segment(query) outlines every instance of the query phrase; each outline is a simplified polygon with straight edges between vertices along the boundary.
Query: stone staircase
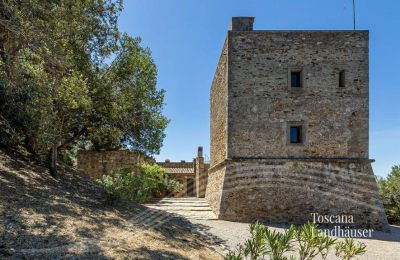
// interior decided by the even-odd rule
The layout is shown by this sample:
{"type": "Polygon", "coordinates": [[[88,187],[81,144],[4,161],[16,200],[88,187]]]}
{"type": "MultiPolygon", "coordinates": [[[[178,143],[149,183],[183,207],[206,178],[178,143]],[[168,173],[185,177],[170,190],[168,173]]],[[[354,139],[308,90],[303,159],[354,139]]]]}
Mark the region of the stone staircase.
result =
{"type": "Polygon", "coordinates": [[[180,215],[185,217],[189,219],[205,219],[209,220],[213,219],[217,219],[206,200],[204,198],[188,197],[182,198],[170,198],[154,199],[144,204],[146,206],[152,209],[162,210],[166,212],[180,215]]]}

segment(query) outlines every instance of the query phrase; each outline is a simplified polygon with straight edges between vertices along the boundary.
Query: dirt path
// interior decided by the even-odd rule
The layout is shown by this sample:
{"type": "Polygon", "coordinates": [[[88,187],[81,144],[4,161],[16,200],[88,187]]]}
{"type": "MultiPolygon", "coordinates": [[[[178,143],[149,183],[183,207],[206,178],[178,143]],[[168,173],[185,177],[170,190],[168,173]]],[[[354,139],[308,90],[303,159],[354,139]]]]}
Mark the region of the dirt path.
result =
{"type": "MultiPolygon", "coordinates": [[[[388,260],[400,260],[400,227],[396,226],[391,226],[391,233],[387,233],[375,231],[374,233],[374,237],[370,239],[355,239],[358,241],[365,243],[367,246],[367,253],[358,259],[375,260],[379,260],[383,259],[388,260]]],[[[208,227],[208,232],[217,236],[225,242],[221,248],[223,253],[224,253],[235,248],[237,244],[243,244],[250,236],[248,225],[247,223],[233,222],[218,220],[191,220],[191,222],[208,227]]],[[[284,228],[279,228],[270,226],[271,229],[280,231],[284,231],[284,228]]],[[[337,259],[332,253],[328,259],[337,259]]]]}
{"type": "MultiPolygon", "coordinates": [[[[249,228],[249,223],[233,222],[229,221],[217,220],[215,216],[204,199],[192,198],[171,198],[151,203],[149,206],[156,209],[184,216],[194,224],[193,228],[201,233],[215,236],[215,247],[221,254],[225,254],[230,250],[234,250],[238,244],[243,244],[250,237],[249,228]]],[[[372,239],[358,239],[356,240],[367,244],[367,253],[358,259],[377,260],[383,259],[388,260],[400,260],[400,227],[396,226],[391,226],[391,233],[387,233],[375,231],[372,239]]],[[[285,228],[269,226],[272,230],[284,231],[285,228]]],[[[337,259],[332,253],[327,259],[337,259]]]]}
{"type": "Polygon", "coordinates": [[[57,179],[50,177],[47,169],[30,158],[28,154],[18,150],[0,150],[0,259],[174,259],[221,259],[221,255],[210,249],[215,243],[213,235],[204,231],[200,225],[196,226],[185,218],[181,216],[161,210],[148,208],[141,205],[123,202],[111,204],[104,190],[91,180],[71,168],[65,167],[60,167],[60,175],[57,179]]]}

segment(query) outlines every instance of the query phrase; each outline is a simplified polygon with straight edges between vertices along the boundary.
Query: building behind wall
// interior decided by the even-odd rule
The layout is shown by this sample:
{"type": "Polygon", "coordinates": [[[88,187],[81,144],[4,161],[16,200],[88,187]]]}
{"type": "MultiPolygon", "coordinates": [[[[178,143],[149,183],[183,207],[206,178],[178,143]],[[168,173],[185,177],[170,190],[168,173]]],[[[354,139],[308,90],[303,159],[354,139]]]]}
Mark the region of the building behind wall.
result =
{"type": "Polygon", "coordinates": [[[177,197],[197,197],[204,198],[207,184],[208,173],[209,164],[204,162],[203,151],[203,147],[198,147],[197,156],[192,162],[181,161],[179,162],[172,162],[168,159],[163,162],[156,163],[163,167],[170,177],[180,182],[183,186],[183,190],[181,192],[171,195],[177,197]]]}
{"type": "Polygon", "coordinates": [[[385,230],[387,223],[372,170],[368,150],[368,100],[369,96],[368,31],[254,31],[252,17],[237,17],[232,20],[222,51],[211,89],[211,159],[206,198],[219,218],[231,220],[261,220],[277,223],[302,223],[311,219],[311,213],[328,214],[353,214],[355,226],[372,227],[385,230]]]}
{"type": "MultiPolygon", "coordinates": [[[[133,168],[142,163],[155,163],[152,159],[139,153],[125,150],[107,151],[92,151],[80,150],[78,156],[78,168],[91,178],[96,179],[100,178],[105,174],[109,174],[118,169],[125,168],[133,168]]],[[[166,194],[167,196],[186,197],[205,197],[205,192],[207,184],[208,173],[209,164],[204,162],[203,152],[203,148],[198,146],[197,157],[191,162],[180,161],[178,162],[172,162],[168,160],[164,162],[157,162],[157,164],[163,167],[169,176],[169,177],[178,181],[183,184],[183,189],[181,192],[174,194],[166,194]]]]}

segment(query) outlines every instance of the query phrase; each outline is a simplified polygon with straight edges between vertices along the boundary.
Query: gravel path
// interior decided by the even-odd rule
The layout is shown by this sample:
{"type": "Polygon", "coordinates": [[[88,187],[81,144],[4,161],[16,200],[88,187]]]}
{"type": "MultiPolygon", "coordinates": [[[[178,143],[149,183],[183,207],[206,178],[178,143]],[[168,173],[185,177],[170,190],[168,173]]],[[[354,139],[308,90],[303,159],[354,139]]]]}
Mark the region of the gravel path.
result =
{"type": "MultiPolygon", "coordinates": [[[[207,204],[204,199],[190,198],[167,198],[160,201],[149,204],[150,207],[184,216],[192,222],[195,226],[201,227],[202,231],[219,238],[222,242],[215,246],[220,253],[225,254],[230,250],[234,250],[238,244],[242,244],[250,237],[249,228],[249,223],[234,222],[221,220],[217,220],[215,216],[207,204]]],[[[391,233],[387,233],[375,231],[372,239],[355,239],[367,245],[367,252],[358,259],[377,260],[383,259],[386,260],[400,260],[400,226],[391,226],[391,233]]],[[[270,226],[272,230],[284,231],[284,228],[274,227],[270,226]]],[[[332,253],[327,259],[337,259],[332,253]]]]}
{"type": "MultiPolygon", "coordinates": [[[[355,239],[358,241],[365,243],[367,246],[367,252],[361,257],[358,259],[377,260],[383,259],[388,260],[400,260],[400,226],[391,226],[391,233],[387,233],[375,231],[374,233],[374,237],[370,239],[355,239]]],[[[220,238],[224,241],[224,246],[218,248],[226,254],[228,250],[233,250],[239,244],[243,244],[250,236],[248,223],[233,222],[220,220],[190,220],[193,224],[198,224],[209,227],[208,232],[220,238]]],[[[279,228],[270,226],[271,229],[280,231],[284,231],[284,228],[279,228]]],[[[327,259],[337,259],[334,255],[330,255],[327,259]]]]}

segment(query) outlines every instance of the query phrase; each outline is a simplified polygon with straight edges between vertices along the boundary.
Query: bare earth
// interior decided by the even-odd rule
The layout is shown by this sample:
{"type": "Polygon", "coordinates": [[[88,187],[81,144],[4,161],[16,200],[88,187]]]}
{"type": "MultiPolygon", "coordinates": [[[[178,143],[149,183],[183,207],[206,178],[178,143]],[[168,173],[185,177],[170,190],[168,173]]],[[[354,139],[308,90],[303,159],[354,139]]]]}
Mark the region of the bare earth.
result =
{"type": "MultiPolygon", "coordinates": [[[[125,203],[111,204],[103,189],[71,168],[61,167],[60,177],[56,179],[49,177],[46,168],[37,164],[28,154],[20,150],[8,150],[0,149],[0,259],[206,259],[221,259],[226,252],[235,248],[237,244],[244,243],[249,236],[248,223],[233,222],[217,220],[204,199],[191,198],[177,199],[171,198],[150,202],[145,206],[125,203]]],[[[400,227],[392,226],[392,233],[375,232],[373,239],[358,239],[367,244],[367,253],[358,259],[371,259],[400,260],[400,227]]],[[[270,226],[274,229],[283,230],[283,228],[270,226]]],[[[329,259],[337,259],[331,255],[329,259]]]]}
{"type": "Polygon", "coordinates": [[[182,217],[163,211],[148,208],[135,204],[122,203],[112,205],[102,188],[72,169],[65,167],[61,169],[59,178],[53,178],[49,176],[46,168],[37,164],[27,153],[20,150],[8,150],[0,149],[0,259],[221,259],[221,255],[209,248],[215,243],[213,236],[182,217]]]}

